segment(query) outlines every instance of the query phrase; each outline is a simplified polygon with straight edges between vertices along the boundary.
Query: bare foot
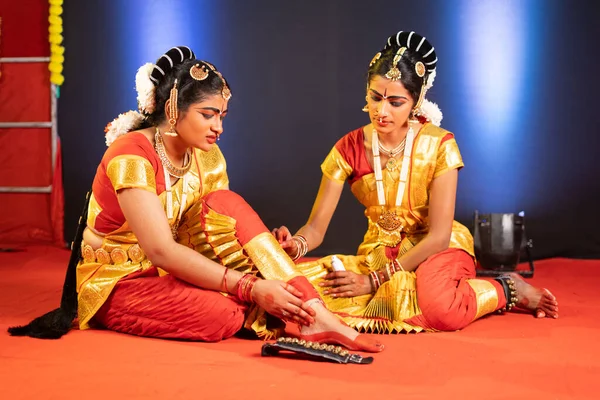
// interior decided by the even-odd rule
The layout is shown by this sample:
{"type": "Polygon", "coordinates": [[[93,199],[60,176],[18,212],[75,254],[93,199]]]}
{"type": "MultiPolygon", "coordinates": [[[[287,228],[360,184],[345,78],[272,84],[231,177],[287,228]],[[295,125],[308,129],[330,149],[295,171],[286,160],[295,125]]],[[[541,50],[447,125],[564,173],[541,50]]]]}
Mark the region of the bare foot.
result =
{"type": "Polygon", "coordinates": [[[532,311],[537,318],[549,317],[558,318],[558,303],[556,299],[549,290],[544,288],[540,289],[533,286],[528,283],[517,273],[509,273],[508,276],[513,279],[517,293],[517,298],[518,300],[516,306],[518,308],[532,311]]]}
{"type": "Polygon", "coordinates": [[[342,345],[350,350],[370,352],[378,352],[383,351],[384,345],[377,340],[366,335],[362,335],[342,322],[338,318],[319,302],[311,305],[316,314],[315,319],[315,323],[308,327],[303,325],[300,329],[300,338],[310,341],[322,343],[342,345]]]}

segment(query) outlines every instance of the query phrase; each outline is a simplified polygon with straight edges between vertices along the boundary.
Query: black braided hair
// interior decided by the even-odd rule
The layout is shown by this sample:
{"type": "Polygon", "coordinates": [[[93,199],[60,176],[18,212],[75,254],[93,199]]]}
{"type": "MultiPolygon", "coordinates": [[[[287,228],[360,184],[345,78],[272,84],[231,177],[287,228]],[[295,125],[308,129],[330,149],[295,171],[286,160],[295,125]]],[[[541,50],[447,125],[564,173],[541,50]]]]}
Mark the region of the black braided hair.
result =
{"type": "Polygon", "coordinates": [[[63,286],[60,307],[41,316],[36,318],[26,325],[22,326],[8,327],[8,333],[13,336],[27,336],[44,339],[57,339],[61,337],[71,329],[72,323],[77,315],[77,311],[78,303],[76,285],[76,267],[81,258],[81,244],[83,237],[83,232],[86,226],[87,217],[90,197],[91,192],[88,192],[73,242],[69,261],[63,286]]]}
{"type": "Polygon", "coordinates": [[[155,108],[153,113],[145,115],[146,119],[141,127],[145,128],[158,125],[166,120],[165,105],[170,96],[170,92],[177,78],[178,99],[177,104],[180,113],[185,113],[190,105],[201,101],[210,95],[221,94],[224,79],[217,71],[213,64],[195,58],[195,54],[187,46],[178,46],[170,49],[157,60],[151,73],[150,78],[156,87],[155,100],[155,108]],[[199,81],[191,77],[190,70],[196,63],[200,67],[204,66],[209,73],[206,79],[199,81]]]}
{"type": "Polygon", "coordinates": [[[434,48],[426,38],[414,32],[406,32],[400,31],[389,37],[384,47],[381,51],[381,56],[369,67],[367,79],[369,83],[376,76],[384,76],[392,68],[394,56],[401,47],[406,47],[407,49],[400,59],[397,66],[401,73],[400,80],[411,96],[415,103],[419,98],[422,86],[427,80],[429,76],[435,69],[437,65],[437,57],[434,48]],[[426,66],[426,72],[423,77],[419,77],[415,70],[415,64],[420,61],[426,66]]]}

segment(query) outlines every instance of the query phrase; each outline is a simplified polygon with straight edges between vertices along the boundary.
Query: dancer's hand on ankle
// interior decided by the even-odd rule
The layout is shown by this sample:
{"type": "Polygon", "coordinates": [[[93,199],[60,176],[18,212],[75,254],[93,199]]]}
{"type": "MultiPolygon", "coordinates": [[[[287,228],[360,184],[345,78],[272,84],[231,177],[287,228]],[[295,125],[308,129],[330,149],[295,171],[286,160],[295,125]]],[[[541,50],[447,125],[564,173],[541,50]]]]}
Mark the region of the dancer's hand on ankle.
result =
{"type": "Polygon", "coordinates": [[[328,274],[324,277],[324,281],[318,284],[322,287],[332,287],[322,292],[326,295],[330,295],[333,297],[353,297],[362,295],[372,293],[373,289],[371,281],[368,275],[357,274],[350,271],[336,271],[328,274]]]}
{"type": "Polygon", "coordinates": [[[292,234],[286,226],[282,226],[279,228],[272,229],[272,233],[286,253],[291,256],[298,254],[299,249],[296,241],[292,240],[292,234]]]}
{"type": "Polygon", "coordinates": [[[267,312],[283,320],[291,321],[306,326],[311,326],[314,322],[315,311],[301,300],[302,293],[292,286],[282,281],[266,280],[258,280],[255,285],[252,292],[253,300],[262,308],[267,312]]]}

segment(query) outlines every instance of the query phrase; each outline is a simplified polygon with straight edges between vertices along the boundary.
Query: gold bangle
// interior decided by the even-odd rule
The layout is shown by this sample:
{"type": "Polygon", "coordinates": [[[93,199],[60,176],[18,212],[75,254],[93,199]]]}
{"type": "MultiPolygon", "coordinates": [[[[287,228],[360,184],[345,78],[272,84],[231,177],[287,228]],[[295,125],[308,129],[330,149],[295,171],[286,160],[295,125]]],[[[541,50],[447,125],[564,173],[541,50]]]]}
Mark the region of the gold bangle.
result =
{"type": "Polygon", "coordinates": [[[296,260],[304,256],[308,251],[308,245],[307,241],[305,237],[301,235],[293,235],[292,240],[296,241],[298,249],[298,252],[293,260],[296,260]]]}

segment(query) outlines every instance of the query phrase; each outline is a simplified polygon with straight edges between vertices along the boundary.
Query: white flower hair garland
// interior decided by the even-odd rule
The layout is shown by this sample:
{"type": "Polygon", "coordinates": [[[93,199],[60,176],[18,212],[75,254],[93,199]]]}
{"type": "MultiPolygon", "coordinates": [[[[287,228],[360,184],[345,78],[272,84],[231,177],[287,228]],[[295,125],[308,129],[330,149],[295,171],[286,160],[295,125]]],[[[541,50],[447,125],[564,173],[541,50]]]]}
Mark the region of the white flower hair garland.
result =
{"type": "Polygon", "coordinates": [[[139,111],[147,115],[153,113],[155,109],[155,94],[156,88],[150,78],[152,72],[155,64],[150,63],[146,63],[139,68],[136,74],[136,87],[138,107],[139,111]]]}
{"type": "Polygon", "coordinates": [[[139,127],[144,119],[143,115],[136,111],[131,110],[120,115],[105,127],[105,135],[106,145],[109,146],[120,136],[139,127]]]}
{"type": "Polygon", "coordinates": [[[148,115],[153,113],[156,107],[155,98],[155,94],[156,88],[150,78],[152,72],[154,67],[153,63],[146,63],[139,68],[136,74],[136,87],[138,107],[139,112],[132,110],[121,114],[106,126],[105,131],[105,135],[106,145],[109,146],[120,136],[137,128],[141,125],[145,118],[143,114],[148,115]]]}
{"type": "Polygon", "coordinates": [[[436,70],[434,69],[429,75],[425,84],[425,91],[427,91],[433,86],[436,75],[436,70]]]}
{"type": "Polygon", "coordinates": [[[440,126],[441,122],[443,118],[443,114],[437,104],[430,101],[426,99],[424,99],[420,107],[416,112],[417,116],[422,116],[436,126],[440,126]]]}

